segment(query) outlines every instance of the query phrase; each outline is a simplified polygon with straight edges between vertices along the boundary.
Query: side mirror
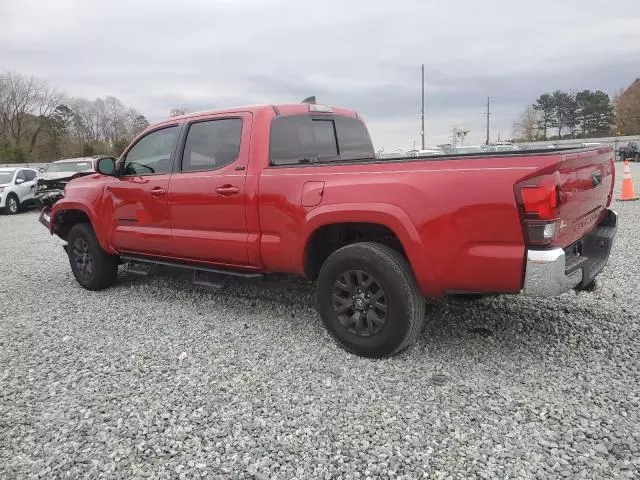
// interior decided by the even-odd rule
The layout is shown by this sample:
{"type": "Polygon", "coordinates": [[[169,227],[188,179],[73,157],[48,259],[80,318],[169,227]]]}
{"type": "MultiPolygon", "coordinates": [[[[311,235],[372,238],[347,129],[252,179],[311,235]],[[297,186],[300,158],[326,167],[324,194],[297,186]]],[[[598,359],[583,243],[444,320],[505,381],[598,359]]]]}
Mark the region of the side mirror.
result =
{"type": "Polygon", "coordinates": [[[21,178],[17,178],[15,182],[16,185],[19,185],[25,182],[25,180],[21,178]]]}
{"type": "Polygon", "coordinates": [[[106,157],[108,158],[103,158],[98,161],[96,169],[98,173],[100,173],[104,175],[115,176],[115,159],[110,157],[106,157]]]}

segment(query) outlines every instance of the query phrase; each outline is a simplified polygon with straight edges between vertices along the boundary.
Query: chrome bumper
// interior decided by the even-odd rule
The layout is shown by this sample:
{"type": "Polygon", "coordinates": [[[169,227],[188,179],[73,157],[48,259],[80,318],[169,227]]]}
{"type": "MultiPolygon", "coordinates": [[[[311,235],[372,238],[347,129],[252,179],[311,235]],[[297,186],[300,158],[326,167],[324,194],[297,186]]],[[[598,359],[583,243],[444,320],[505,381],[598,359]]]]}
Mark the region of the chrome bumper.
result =
{"type": "Polygon", "coordinates": [[[603,219],[596,229],[566,249],[557,248],[550,250],[528,250],[523,292],[524,295],[546,297],[559,295],[571,289],[580,289],[589,285],[602,270],[607,263],[617,228],[617,214],[611,210],[607,210],[603,219]]]}

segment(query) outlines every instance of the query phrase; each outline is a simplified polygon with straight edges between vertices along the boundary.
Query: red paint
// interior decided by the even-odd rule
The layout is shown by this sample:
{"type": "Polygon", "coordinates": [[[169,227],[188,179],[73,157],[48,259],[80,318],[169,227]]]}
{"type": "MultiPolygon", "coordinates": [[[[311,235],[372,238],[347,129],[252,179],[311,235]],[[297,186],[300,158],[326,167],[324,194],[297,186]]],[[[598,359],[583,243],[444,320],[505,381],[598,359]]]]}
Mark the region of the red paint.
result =
{"type": "MultiPolygon", "coordinates": [[[[303,274],[307,243],[317,228],[337,223],[369,222],[388,226],[400,240],[425,296],[439,295],[446,291],[517,292],[521,289],[526,251],[521,214],[516,198],[516,185],[525,180],[552,174],[558,177],[562,194],[558,220],[566,224],[553,244],[567,246],[593,228],[611,193],[613,178],[610,148],[565,154],[558,152],[489,157],[457,157],[419,161],[313,165],[274,167],[268,166],[270,125],[277,112],[272,106],[257,106],[181,116],[162,123],[167,125],[228,116],[244,119],[239,157],[234,163],[213,171],[168,174],[143,177],[116,178],[97,174],[74,180],[67,187],[66,196],[53,207],[52,218],[67,209],[80,209],[89,216],[103,248],[111,252],[125,252],[256,271],[303,274]],[[593,171],[598,170],[603,184],[592,189],[593,171]]],[[[280,115],[308,112],[307,104],[277,106],[280,115]]],[[[355,117],[355,112],[334,108],[334,114],[355,117]]]]}

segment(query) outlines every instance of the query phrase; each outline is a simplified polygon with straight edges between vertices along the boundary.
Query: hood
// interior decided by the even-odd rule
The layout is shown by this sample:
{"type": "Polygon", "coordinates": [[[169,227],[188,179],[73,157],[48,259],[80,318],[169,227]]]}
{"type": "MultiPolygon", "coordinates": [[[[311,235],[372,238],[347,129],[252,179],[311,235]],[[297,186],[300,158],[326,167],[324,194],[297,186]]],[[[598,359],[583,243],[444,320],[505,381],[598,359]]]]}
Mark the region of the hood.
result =
{"type": "Polygon", "coordinates": [[[5,184],[0,184],[0,187],[9,187],[13,185],[11,183],[7,183],[5,184]]]}
{"type": "Polygon", "coordinates": [[[68,172],[46,172],[42,173],[39,175],[39,179],[48,181],[69,178],[76,174],[77,172],[70,171],[68,172]]]}

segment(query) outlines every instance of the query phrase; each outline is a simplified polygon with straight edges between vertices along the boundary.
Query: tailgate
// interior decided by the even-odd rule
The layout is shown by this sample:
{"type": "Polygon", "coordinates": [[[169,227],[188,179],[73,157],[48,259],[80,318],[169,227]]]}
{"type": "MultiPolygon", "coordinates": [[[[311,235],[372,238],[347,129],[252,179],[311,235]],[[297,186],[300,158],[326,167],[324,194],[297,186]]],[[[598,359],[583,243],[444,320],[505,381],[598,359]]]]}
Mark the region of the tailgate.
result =
{"type": "Polygon", "coordinates": [[[593,230],[602,218],[611,200],[612,188],[615,172],[610,148],[602,149],[564,155],[559,166],[560,182],[559,201],[560,199],[559,218],[556,229],[556,239],[554,243],[561,247],[565,247],[575,242],[593,230]]]}

